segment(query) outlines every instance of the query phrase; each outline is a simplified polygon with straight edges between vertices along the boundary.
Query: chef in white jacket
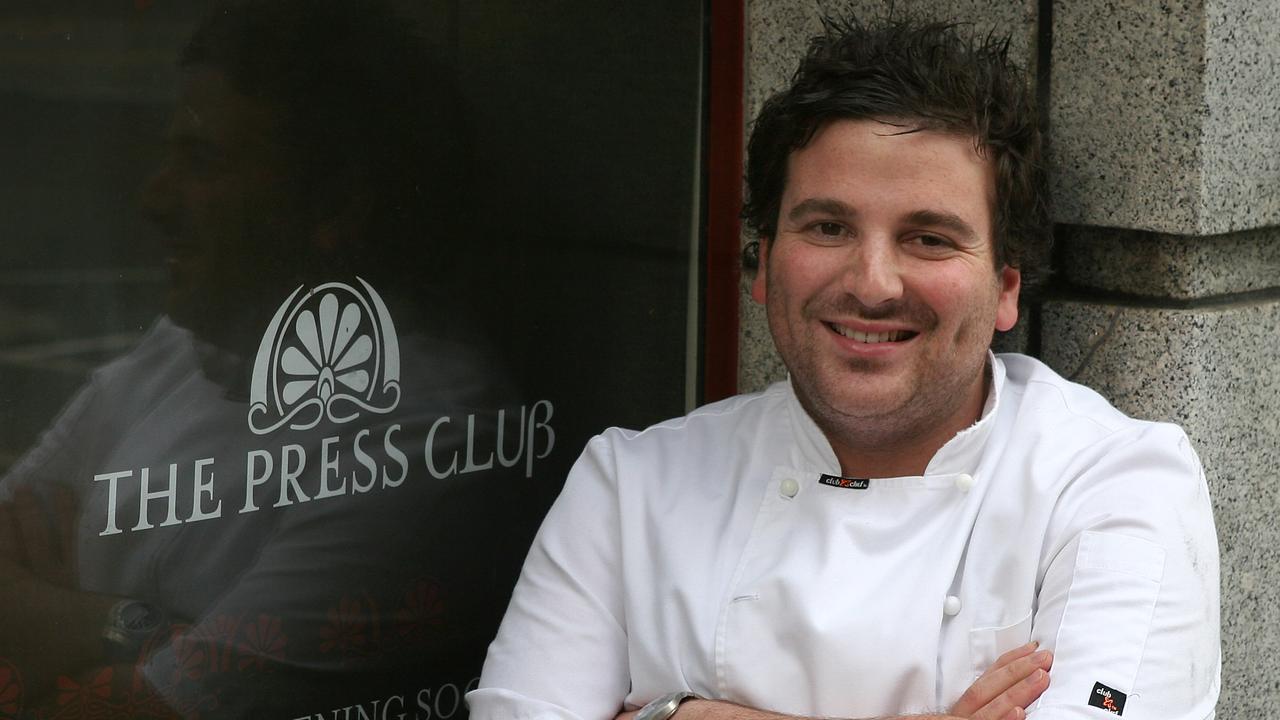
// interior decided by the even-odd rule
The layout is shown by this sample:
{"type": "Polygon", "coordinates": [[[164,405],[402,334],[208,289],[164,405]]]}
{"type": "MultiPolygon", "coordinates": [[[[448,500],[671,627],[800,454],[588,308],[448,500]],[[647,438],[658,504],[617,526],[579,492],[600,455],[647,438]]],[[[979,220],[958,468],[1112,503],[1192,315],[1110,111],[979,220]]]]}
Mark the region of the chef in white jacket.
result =
{"type": "Polygon", "coordinates": [[[590,441],[535,541],[477,689],[469,695],[473,719],[752,719],[786,717],[866,718],[928,713],[985,720],[1127,718],[1198,720],[1213,717],[1219,682],[1218,554],[1206,483],[1195,452],[1179,427],[1127,418],[1094,392],[1065,380],[1031,357],[990,354],[991,334],[1014,327],[1020,293],[1044,264],[1050,231],[1037,125],[1021,73],[1008,62],[1000,39],[970,40],[952,28],[905,18],[874,25],[828,22],[788,88],[764,104],[749,145],[746,218],[761,240],[752,296],[766,306],[772,337],[791,377],[760,393],[732,398],[640,432],[613,429],[590,441]]]}

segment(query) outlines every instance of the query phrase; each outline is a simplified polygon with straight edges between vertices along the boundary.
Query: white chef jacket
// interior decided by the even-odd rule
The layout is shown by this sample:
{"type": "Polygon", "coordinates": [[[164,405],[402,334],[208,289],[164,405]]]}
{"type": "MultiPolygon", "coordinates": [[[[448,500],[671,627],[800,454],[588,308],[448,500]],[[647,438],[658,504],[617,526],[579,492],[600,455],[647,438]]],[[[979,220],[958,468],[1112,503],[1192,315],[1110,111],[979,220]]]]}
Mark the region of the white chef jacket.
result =
{"type": "Polygon", "coordinates": [[[1207,487],[1197,456],[1177,426],[1129,419],[1093,391],[1065,380],[1032,357],[990,357],[992,387],[982,419],[940,448],[922,475],[839,484],[837,457],[787,383],[711,405],[640,432],[612,429],[590,441],[534,542],[499,633],[490,648],[479,688],[468,695],[474,720],[605,719],[675,689],[793,715],[856,718],[945,710],[1001,653],[1034,639],[1056,654],[1049,688],[1028,711],[1037,720],[1112,717],[1097,706],[1109,692],[1128,719],[1199,720],[1213,717],[1220,674],[1218,552],[1207,487]]]}

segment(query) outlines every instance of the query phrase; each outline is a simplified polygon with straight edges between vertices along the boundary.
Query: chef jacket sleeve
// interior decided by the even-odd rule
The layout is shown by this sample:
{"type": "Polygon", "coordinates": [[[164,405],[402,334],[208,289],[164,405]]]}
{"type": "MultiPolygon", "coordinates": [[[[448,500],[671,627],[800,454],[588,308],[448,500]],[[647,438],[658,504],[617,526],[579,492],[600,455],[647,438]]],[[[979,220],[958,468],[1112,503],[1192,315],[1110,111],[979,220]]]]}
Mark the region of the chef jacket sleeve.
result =
{"type": "Polygon", "coordinates": [[[1213,717],[1220,675],[1218,550],[1207,486],[1198,460],[1182,430],[1170,425],[1146,424],[1133,431],[1119,432],[1077,456],[1073,476],[1061,493],[1046,539],[1040,569],[1040,584],[1032,637],[1056,653],[1049,688],[1027,714],[1035,720],[1099,718],[1117,715],[1134,720],[1200,720],[1213,717]]]}
{"type": "Polygon", "coordinates": [[[478,689],[468,694],[472,720],[610,720],[619,712],[630,685],[622,587],[620,523],[615,464],[607,435],[593,438],[571,471],[562,492],[545,519],[533,543],[496,638],[490,646],[478,689]]]}

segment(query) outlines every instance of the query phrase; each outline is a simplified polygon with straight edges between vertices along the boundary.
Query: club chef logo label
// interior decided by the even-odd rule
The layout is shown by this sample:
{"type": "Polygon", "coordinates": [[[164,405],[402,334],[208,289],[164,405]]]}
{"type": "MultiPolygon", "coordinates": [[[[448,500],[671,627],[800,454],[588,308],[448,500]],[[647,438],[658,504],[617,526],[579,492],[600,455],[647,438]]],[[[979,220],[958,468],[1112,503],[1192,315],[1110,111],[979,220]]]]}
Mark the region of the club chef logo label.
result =
{"type": "MultiPolygon", "coordinates": [[[[401,354],[395,326],[380,295],[360,277],[356,286],[333,281],[311,288],[297,287],[275,312],[255,355],[246,420],[252,437],[233,458],[209,457],[96,474],[94,486],[105,489],[105,522],[100,537],[223,517],[225,498],[234,499],[225,512],[241,514],[426,482],[507,469],[533,477],[535,463],[549,456],[555,446],[552,403],[548,400],[456,416],[419,407],[403,425],[393,413],[401,403],[401,354]],[[179,507],[180,488],[187,500],[179,507]]],[[[227,429],[230,434],[246,435],[242,429],[227,429]]],[[[417,398],[418,403],[429,404],[432,398],[417,398]]]]}
{"type": "Polygon", "coordinates": [[[361,411],[379,414],[391,413],[400,402],[399,349],[394,325],[382,299],[365,280],[358,278],[360,289],[338,282],[324,284],[306,293],[300,285],[277,310],[258,350],[253,371],[248,418],[249,428],[256,434],[268,434],[287,424],[291,430],[309,430],[325,418],[335,424],[343,424],[359,418],[361,411]]]}
{"type": "Polygon", "coordinates": [[[1127,694],[1096,681],[1093,690],[1089,697],[1088,705],[1100,708],[1116,715],[1122,715],[1127,699],[1127,694]]]}
{"type": "Polygon", "coordinates": [[[856,489],[861,490],[869,488],[869,479],[865,478],[854,478],[824,474],[820,474],[819,479],[819,483],[825,486],[848,489],[856,489]]]}

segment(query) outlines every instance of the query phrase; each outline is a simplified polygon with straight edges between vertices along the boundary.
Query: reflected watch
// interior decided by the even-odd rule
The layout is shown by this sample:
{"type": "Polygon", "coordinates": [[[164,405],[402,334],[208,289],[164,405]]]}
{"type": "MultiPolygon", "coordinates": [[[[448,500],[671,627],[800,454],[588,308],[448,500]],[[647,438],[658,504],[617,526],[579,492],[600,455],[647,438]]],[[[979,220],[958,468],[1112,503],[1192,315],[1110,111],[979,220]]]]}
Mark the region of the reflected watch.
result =
{"type": "Polygon", "coordinates": [[[659,697],[650,702],[640,709],[633,720],[667,720],[675,714],[682,702],[689,699],[694,699],[699,697],[690,691],[677,691],[659,697]]]}
{"type": "Polygon", "coordinates": [[[142,601],[130,599],[122,599],[111,606],[102,634],[107,657],[110,661],[118,663],[132,663],[137,662],[147,640],[159,630],[165,619],[164,613],[154,605],[142,601]]]}

